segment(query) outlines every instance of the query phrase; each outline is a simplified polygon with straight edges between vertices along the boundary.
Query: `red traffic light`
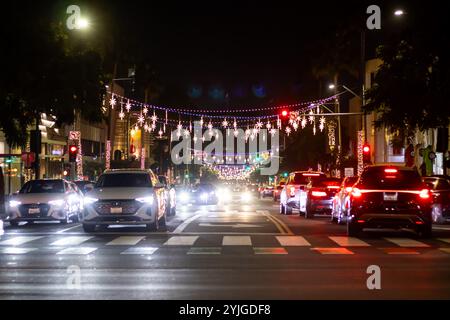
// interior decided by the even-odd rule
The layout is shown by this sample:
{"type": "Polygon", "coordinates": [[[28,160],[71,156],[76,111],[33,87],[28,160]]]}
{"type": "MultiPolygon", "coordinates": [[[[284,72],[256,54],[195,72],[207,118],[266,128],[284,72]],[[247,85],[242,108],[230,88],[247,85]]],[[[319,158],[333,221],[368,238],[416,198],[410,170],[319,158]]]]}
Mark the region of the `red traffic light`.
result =
{"type": "Polygon", "coordinates": [[[283,118],[284,117],[287,117],[288,115],[288,111],[286,110],[282,110],[281,114],[283,118]]]}
{"type": "Polygon", "coordinates": [[[367,154],[370,153],[370,146],[368,145],[364,145],[363,148],[363,153],[367,154]]]}
{"type": "Polygon", "coordinates": [[[76,153],[77,151],[77,147],[73,145],[71,147],[70,145],[69,151],[72,153],[76,153]]]}

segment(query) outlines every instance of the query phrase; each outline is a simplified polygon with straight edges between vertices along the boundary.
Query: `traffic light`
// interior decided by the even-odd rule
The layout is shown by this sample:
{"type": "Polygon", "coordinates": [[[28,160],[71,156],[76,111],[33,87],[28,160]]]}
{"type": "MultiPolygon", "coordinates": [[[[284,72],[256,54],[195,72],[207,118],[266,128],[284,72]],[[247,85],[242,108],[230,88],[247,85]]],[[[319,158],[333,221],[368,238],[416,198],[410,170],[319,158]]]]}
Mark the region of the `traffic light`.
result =
{"type": "Polygon", "coordinates": [[[371,163],[371,150],[370,145],[366,143],[363,147],[363,163],[366,164],[371,163]]]}
{"type": "Polygon", "coordinates": [[[281,116],[284,118],[286,118],[289,114],[288,110],[282,110],[281,112],[281,116]]]}
{"type": "Polygon", "coordinates": [[[283,177],[286,177],[284,178],[288,177],[288,172],[284,172],[283,175],[283,177]]]}
{"type": "Polygon", "coordinates": [[[69,148],[69,162],[76,162],[77,155],[78,151],[78,147],[75,145],[70,145],[69,148]]]}

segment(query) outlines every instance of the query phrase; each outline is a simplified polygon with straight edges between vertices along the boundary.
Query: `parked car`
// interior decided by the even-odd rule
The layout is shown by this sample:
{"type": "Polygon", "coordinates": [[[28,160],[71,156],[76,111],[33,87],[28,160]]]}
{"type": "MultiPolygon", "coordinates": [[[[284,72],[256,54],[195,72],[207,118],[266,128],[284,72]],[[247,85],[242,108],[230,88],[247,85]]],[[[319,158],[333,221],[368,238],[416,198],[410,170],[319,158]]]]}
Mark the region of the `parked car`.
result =
{"type": "Polygon", "coordinates": [[[68,181],[61,179],[40,179],[29,181],[23,185],[19,192],[14,195],[9,202],[8,214],[9,216],[9,221],[12,226],[16,226],[22,221],[30,222],[39,221],[59,221],[64,224],[79,220],[80,215],[80,211],[82,207],[82,198],[75,188],[68,181]]]}
{"type": "Polygon", "coordinates": [[[347,220],[347,232],[348,236],[356,236],[366,228],[412,229],[425,238],[431,237],[432,233],[432,220],[431,216],[432,196],[430,191],[422,180],[416,169],[406,167],[387,165],[376,165],[366,167],[357,183],[353,186],[350,199],[349,216],[347,220]]]}
{"type": "Polygon", "coordinates": [[[346,221],[347,211],[349,204],[349,197],[350,197],[353,185],[357,182],[358,178],[357,175],[353,177],[346,177],[342,182],[333,200],[333,203],[331,215],[331,221],[340,224],[344,223],[346,221]]]}
{"type": "Polygon", "coordinates": [[[158,178],[151,170],[129,169],[115,169],[111,170],[106,170],[99,178],[93,190],[87,193],[85,197],[82,222],[83,228],[86,232],[94,232],[98,225],[104,226],[115,225],[145,225],[147,230],[156,231],[161,227],[165,227],[166,217],[166,211],[165,190],[163,185],[159,182],[158,178]]]}
{"type": "Polygon", "coordinates": [[[282,190],[280,196],[280,214],[292,214],[293,209],[298,209],[300,213],[304,213],[306,209],[306,197],[305,188],[311,180],[325,178],[326,176],[323,172],[304,171],[297,171],[291,173],[286,184],[282,190]]]}
{"type": "Polygon", "coordinates": [[[166,199],[166,211],[167,216],[174,216],[176,213],[176,194],[175,187],[173,184],[169,184],[169,179],[165,176],[159,175],[158,178],[160,183],[164,186],[166,193],[165,199],[166,199]]]}
{"type": "Polygon", "coordinates": [[[335,178],[322,178],[320,179],[312,179],[308,184],[305,189],[306,197],[305,214],[305,218],[309,219],[314,218],[315,214],[321,213],[322,214],[329,214],[331,215],[334,197],[339,189],[341,184],[341,179],[335,178]]]}
{"type": "Polygon", "coordinates": [[[4,168],[0,167],[0,236],[3,235],[4,231],[3,226],[3,222],[6,218],[7,217],[6,213],[5,198],[5,193],[4,182],[3,169],[4,168]]]}
{"type": "Polygon", "coordinates": [[[432,194],[433,199],[432,210],[432,218],[433,222],[438,224],[450,222],[450,181],[443,176],[441,177],[424,177],[423,180],[427,185],[430,189],[432,194]]]}

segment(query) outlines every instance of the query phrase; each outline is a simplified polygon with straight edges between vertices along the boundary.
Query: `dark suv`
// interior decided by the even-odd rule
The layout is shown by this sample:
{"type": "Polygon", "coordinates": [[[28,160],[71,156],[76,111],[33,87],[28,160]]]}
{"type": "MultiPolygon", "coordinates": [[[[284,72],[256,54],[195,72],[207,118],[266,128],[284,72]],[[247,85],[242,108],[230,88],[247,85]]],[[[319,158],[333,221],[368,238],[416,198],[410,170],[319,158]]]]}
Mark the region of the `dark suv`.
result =
{"type": "Polygon", "coordinates": [[[405,167],[386,165],[368,166],[363,172],[359,180],[353,187],[350,198],[349,218],[347,220],[347,230],[348,236],[355,236],[365,228],[413,229],[425,238],[431,237],[432,231],[431,209],[432,199],[431,193],[423,182],[417,170],[405,167]]]}

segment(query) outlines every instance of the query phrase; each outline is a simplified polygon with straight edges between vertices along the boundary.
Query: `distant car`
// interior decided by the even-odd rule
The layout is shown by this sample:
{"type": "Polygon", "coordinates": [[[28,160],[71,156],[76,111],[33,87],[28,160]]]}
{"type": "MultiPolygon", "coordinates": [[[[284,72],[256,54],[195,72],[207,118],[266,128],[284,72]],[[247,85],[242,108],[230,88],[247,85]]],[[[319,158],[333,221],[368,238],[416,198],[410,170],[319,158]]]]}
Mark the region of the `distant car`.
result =
{"type": "Polygon", "coordinates": [[[349,214],[347,221],[347,236],[356,236],[366,228],[412,229],[424,238],[428,238],[432,236],[432,220],[431,215],[432,199],[432,195],[428,187],[422,180],[416,169],[406,167],[387,165],[375,165],[366,167],[357,183],[353,186],[350,199],[349,214]]]}
{"type": "Polygon", "coordinates": [[[201,183],[194,186],[190,191],[188,195],[190,203],[208,205],[214,205],[219,202],[219,198],[216,187],[209,183],[201,183]]]}
{"type": "Polygon", "coordinates": [[[438,224],[450,222],[450,181],[443,176],[439,176],[437,177],[423,177],[423,180],[427,185],[430,189],[433,197],[432,212],[432,218],[433,222],[438,224]]]}
{"type": "Polygon", "coordinates": [[[91,181],[81,180],[77,181],[72,182],[80,189],[83,194],[85,194],[90,191],[94,188],[95,182],[91,181]]]}
{"type": "Polygon", "coordinates": [[[357,182],[358,178],[357,176],[353,177],[346,177],[341,184],[333,200],[333,203],[331,215],[331,221],[340,224],[344,223],[346,221],[348,205],[349,205],[349,197],[351,193],[353,185],[357,182]]]}
{"type": "Polygon", "coordinates": [[[273,196],[274,202],[276,202],[280,200],[280,196],[282,189],[283,191],[284,186],[283,185],[279,185],[274,188],[273,196]]]}
{"type": "Polygon", "coordinates": [[[1,166],[0,168],[0,236],[4,234],[3,224],[3,220],[6,219],[7,215],[5,205],[5,196],[4,181],[3,170],[1,166]]]}
{"type": "Polygon", "coordinates": [[[262,189],[261,194],[261,198],[272,197],[273,197],[274,190],[274,186],[266,186],[262,189]]]}
{"type": "Polygon", "coordinates": [[[252,194],[252,196],[257,197],[259,196],[258,185],[254,184],[251,184],[246,186],[246,191],[252,194]]]}
{"type": "Polygon", "coordinates": [[[333,201],[338,190],[339,190],[341,183],[341,179],[333,178],[324,178],[320,179],[312,179],[305,189],[306,197],[306,203],[305,218],[309,219],[314,217],[317,213],[326,214],[331,214],[333,205],[333,201]]]}
{"type": "Polygon", "coordinates": [[[280,213],[289,215],[293,213],[293,209],[298,209],[300,213],[305,212],[306,208],[306,196],[305,189],[308,184],[312,180],[325,178],[326,176],[323,172],[305,171],[297,171],[290,174],[287,182],[282,190],[280,194],[280,213]]]}
{"type": "Polygon", "coordinates": [[[171,184],[169,184],[169,179],[165,176],[159,175],[158,178],[160,183],[165,187],[166,193],[166,204],[167,202],[166,208],[167,212],[167,216],[174,216],[176,213],[176,195],[175,186],[171,184]]]}
{"type": "Polygon", "coordinates": [[[156,231],[161,227],[165,227],[166,219],[166,203],[164,186],[159,182],[158,178],[151,170],[129,169],[116,169],[112,170],[106,170],[99,178],[93,190],[87,193],[84,199],[84,206],[82,222],[83,228],[86,232],[94,232],[98,225],[104,226],[115,225],[145,225],[147,230],[156,231]]]}
{"type": "Polygon", "coordinates": [[[77,191],[70,182],[62,179],[50,179],[48,180],[41,179],[37,180],[32,180],[25,183],[18,193],[13,196],[10,200],[8,209],[9,221],[12,226],[16,226],[22,221],[30,222],[39,221],[59,221],[62,223],[68,223],[79,220],[80,215],[80,211],[82,207],[82,199],[77,191]]]}

